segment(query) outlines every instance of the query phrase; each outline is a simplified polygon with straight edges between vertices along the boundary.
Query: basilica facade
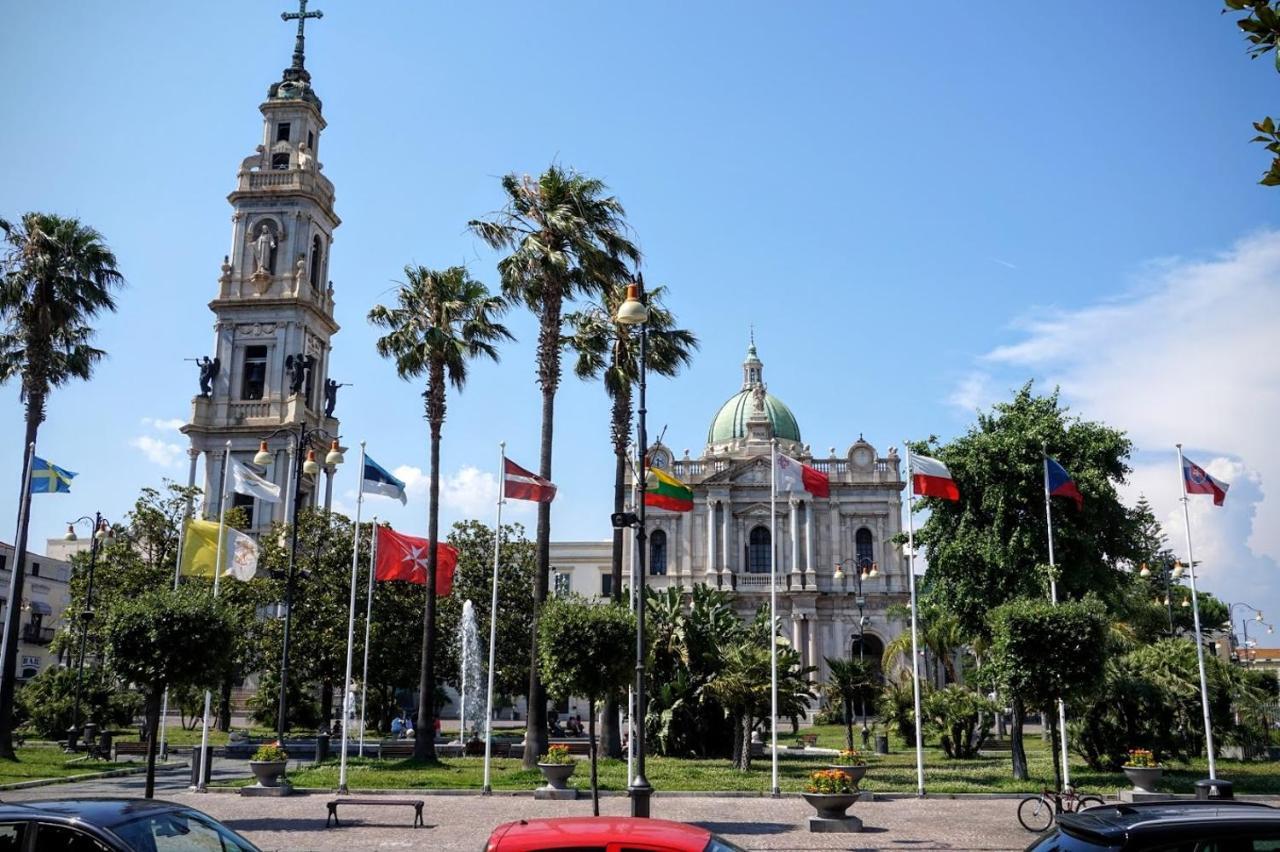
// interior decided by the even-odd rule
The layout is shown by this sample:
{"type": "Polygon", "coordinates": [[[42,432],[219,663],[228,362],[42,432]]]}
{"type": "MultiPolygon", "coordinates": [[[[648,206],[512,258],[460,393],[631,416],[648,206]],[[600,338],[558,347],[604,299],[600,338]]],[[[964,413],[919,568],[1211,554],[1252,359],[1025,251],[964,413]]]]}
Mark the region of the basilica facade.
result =
{"type": "MultiPolygon", "coordinates": [[[[747,620],[769,599],[772,528],[776,528],[777,607],[783,630],[808,665],[817,666],[820,680],[827,676],[826,658],[863,656],[878,662],[886,644],[908,626],[886,615],[891,604],[909,602],[907,559],[894,538],[902,529],[903,478],[900,457],[892,446],[883,454],[860,436],[841,452],[831,446],[825,456],[815,454],[803,439],[798,420],[788,406],[765,388],[762,363],[752,343],[743,362],[740,388],[711,416],[705,448],[694,458],[687,449],[679,455],[660,443],[650,449],[650,465],[666,470],[693,490],[695,508],[687,513],[648,509],[646,584],[653,588],[704,584],[731,592],[738,615],[747,620]],[[807,492],[779,494],[771,525],[770,474],[771,442],[776,439],[780,451],[829,476],[830,497],[813,497],[807,492]]],[[[553,542],[554,589],[606,594],[610,550],[608,542],[553,542]]],[[[624,554],[624,582],[629,585],[636,562],[634,546],[624,554]]]]}

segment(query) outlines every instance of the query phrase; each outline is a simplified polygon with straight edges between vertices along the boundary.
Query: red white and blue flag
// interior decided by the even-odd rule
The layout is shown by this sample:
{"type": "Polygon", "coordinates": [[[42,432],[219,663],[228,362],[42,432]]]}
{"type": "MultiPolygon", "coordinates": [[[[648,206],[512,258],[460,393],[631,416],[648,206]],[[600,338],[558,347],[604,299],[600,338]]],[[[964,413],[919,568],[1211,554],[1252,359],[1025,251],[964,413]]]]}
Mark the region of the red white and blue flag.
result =
{"type": "Polygon", "coordinates": [[[1203,468],[1183,457],[1183,471],[1186,494],[1212,494],[1214,506],[1223,506],[1229,488],[1229,484],[1216,479],[1207,473],[1203,468]]]}
{"type": "Polygon", "coordinates": [[[1061,465],[1051,458],[1045,457],[1046,481],[1046,491],[1051,496],[1068,497],[1074,501],[1078,511],[1083,509],[1084,498],[1071,477],[1061,465]]]}

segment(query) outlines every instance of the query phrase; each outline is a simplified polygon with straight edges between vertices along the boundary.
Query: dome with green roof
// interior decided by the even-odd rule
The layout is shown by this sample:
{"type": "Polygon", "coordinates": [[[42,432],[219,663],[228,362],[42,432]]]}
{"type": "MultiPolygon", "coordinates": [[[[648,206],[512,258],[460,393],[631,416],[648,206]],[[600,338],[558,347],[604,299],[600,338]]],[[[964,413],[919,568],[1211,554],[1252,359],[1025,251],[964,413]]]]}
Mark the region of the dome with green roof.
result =
{"type": "Polygon", "coordinates": [[[789,408],[778,398],[764,391],[762,376],[763,365],[757,355],[753,340],[743,363],[743,388],[723,404],[715,415],[709,428],[707,442],[709,447],[733,444],[743,441],[748,437],[748,422],[756,411],[756,395],[762,395],[764,414],[770,422],[773,436],[782,441],[802,442],[796,418],[789,408]]]}

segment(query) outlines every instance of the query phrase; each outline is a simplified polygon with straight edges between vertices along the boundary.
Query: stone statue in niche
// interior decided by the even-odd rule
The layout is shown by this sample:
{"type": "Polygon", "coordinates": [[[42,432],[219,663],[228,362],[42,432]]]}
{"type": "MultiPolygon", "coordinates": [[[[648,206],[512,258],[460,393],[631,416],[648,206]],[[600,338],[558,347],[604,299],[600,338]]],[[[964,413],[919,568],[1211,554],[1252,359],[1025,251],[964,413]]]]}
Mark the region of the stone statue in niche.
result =
{"type": "Polygon", "coordinates": [[[216,357],[211,359],[207,356],[202,356],[197,362],[199,370],[200,397],[207,398],[211,395],[212,383],[220,371],[220,359],[216,357]]]}
{"type": "Polygon", "coordinates": [[[297,394],[302,392],[306,383],[309,366],[308,361],[311,356],[300,354],[287,356],[285,365],[290,377],[290,394],[297,394]]]}
{"type": "Polygon", "coordinates": [[[752,387],[752,392],[754,407],[755,411],[763,412],[765,407],[766,388],[763,384],[757,383],[752,387]]]}
{"type": "Polygon", "coordinates": [[[302,283],[306,280],[306,261],[304,255],[299,254],[295,265],[293,295],[296,296],[301,292],[302,283]]]}
{"type": "Polygon", "coordinates": [[[264,222],[259,227],[258,233],[254,241],[255,272],[271,274],[274,268],[275,251],[277,243],[268,225],[264,222]]]}

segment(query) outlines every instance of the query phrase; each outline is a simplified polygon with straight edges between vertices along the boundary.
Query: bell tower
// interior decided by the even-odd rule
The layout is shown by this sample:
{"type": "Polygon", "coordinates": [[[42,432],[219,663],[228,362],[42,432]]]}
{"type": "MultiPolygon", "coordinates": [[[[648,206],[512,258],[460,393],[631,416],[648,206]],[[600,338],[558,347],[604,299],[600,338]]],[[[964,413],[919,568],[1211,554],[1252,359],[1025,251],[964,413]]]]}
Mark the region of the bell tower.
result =
{"type": "MultiPolygon", "coordinates": [[[[259,107],[263,120],[261,143],[239,164],[235,188],[227,198],[233,209],[231,250],[224,258],[210,310],[214,313],[212,354],[200,358],[200,393],[192,401],[191,421],[181,429],[191,440],[192,471],[197,454],[206,454],[204,490],[216,510],[222,450],[230,439],[233,456],[249,464],[263,436],[281,427],[302,422],[338,435],[339,422],[332,416],[338,385],[329,379],[331,338],[340,329],[333,317],[334,291],[328,272],[333,235],[340,222],[334,210],[334,189],[317,158],[325,125],[320,102],[305,66],[305,22],[322,17],[321,11],[307,11],[307,0],[299,0],[299,12],[282,14],[285,21],[298,20],[293,61],[259,107]]],[[[286,503],[251,505],[251,499],[236,496],[236,504],[248,507],[256,528],[285,518],[286,503]]],[[[287,496],[289,475],[294,460],[288,450],[275,449],[276,458],[267,474],[287,496]]],[[[317,505],[320,484],[307,476],[301,490],[304,501],[317,505]]],[[[326,468],[325,506],[330,502],[333,470],[326,468]]]]}

